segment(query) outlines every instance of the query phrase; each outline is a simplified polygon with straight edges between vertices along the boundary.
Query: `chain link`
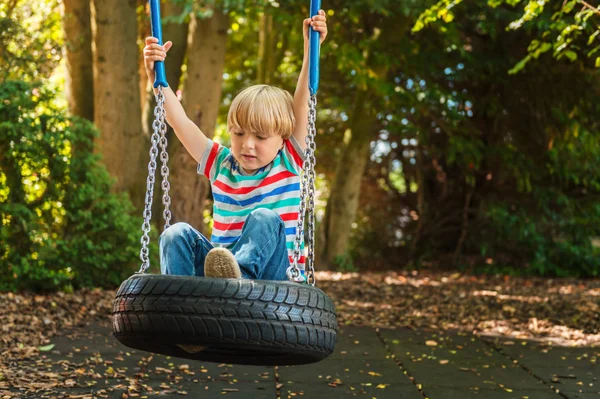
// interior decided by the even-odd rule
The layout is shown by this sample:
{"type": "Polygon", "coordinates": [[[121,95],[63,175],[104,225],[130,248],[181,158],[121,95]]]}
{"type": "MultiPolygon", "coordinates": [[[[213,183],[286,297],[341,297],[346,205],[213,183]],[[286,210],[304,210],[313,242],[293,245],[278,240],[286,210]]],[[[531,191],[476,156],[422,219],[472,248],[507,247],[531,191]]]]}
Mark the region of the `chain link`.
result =
{"type": "MultiPolygon", "coordinates": [[[[169,195],[170,185],[168,179],[169,173],[169,169],[168,165],[169,157],[167,150],[167,140],[166,136],[167,128],[165,121],[166,112],[164,108],[164,95],[163,98],[163,102],[161,106],[157,106],[159,115],[160,144],[161,150],[160,157],[162,165],[161,170],[161,174],[163,178],[161,188],[162,186],[163,193],[162,202],[164,206],[163,217],[165,221],[164,229],[170,227],[171,212],[170,209],[171,200],[169,195]]],[[[162,86],[161,88],[161,94],[162,92],[162,86]]]]}
{"type": "Polygon", "coordinates": [[[304,172],[302,175],[302,180],[300,198],[300,206],[296,234],[294,242],[293,263],[287,270],[288,279],[295,281],[301,281],[300,272],[298,265],[300,257],[302,238],[304,234],[304,220],[306,209],[308,207],[308,217],[307,221],[308,227],[308,254],[305,264],[308,270],[306,282],[314,287],[316,282],[314,271],[314,258],[315,214],[314,210],[315,206],[315,169],[316,160],[315,155],[316,145],[315,141],[316,131],[316,107],[317,103],[316,94],[312,94],[309,100],[309,110],[306,141],[307,146],[305,151],[304,172]]]}
{"type": "Polygon", "coordinates": [[[308,171],[309,176],[308,179],[308,235],[309,243],[307,263],[308,269],[308,283],[314,286],[316,282],[314,271],[315,247],[315,173],[316,159],[315,155],[316,147],[315,139],[316,135],[316,112],[317,100],[316,94],[311,96],[309,103],[309,133],[307,136],[307,147],[311,150],[306,154],[310,161],[308,171]]]}
{"type": "Polygon", "coordinates": [[[170,203],[170,198],[168,194],[169,186],[168,178],[169,170],[167,164],[168,160],[166,132],[165,113],[164,105],[165,99],[162,87],[160,85],[156,96],[156,100],[157,104],[154,110],[155,119],[152,126],[153,130],[151,138],[150,160],[148,166],[147,188],[145,198],[145,208],[143,213],[144,221],[142,225],[142,230],[143,234],[140,241],[142,245],[140,252],[140,258],[142,262],[140,269],[137,273],[145,273],[150,266],[148,246],[150,242],[149,235],[151,228],[152,208],[156,168],[157,166],[156,159],[159,153],[158,147],[159,141],[162,150],[160,157],[162,164],[161,173],[163,177],[162,187],[164,192],[163,199],[163,204],[165,204],[165,210],[163,214],[165,218],[165,228],[169,227],[170,215],[169,207],[170,203]]]}

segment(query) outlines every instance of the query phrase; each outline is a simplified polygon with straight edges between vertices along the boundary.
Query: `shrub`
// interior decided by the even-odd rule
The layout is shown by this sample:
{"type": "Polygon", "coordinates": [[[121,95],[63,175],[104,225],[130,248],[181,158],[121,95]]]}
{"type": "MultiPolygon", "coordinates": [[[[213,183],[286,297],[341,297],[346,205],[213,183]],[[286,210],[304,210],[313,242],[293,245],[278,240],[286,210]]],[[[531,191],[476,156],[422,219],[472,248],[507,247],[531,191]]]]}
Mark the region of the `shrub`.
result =
{"type": "Polygon", "coordinates": [[[93,154],[93,138],[98,134],[90,122],[76,118],[68,118],[53,105],[53,93],[36,85],[19,81],[4,81],[0,86],[0,259],[3,266],[0,270],[0,290],[28,289],[43,290],[72,286],[116,286],[131,273],[138,262],[140,218],[132,216],[133,206],[125,194],[111,194],[111,179],[107,171],[98,162],[98,156],[93,154]]]}

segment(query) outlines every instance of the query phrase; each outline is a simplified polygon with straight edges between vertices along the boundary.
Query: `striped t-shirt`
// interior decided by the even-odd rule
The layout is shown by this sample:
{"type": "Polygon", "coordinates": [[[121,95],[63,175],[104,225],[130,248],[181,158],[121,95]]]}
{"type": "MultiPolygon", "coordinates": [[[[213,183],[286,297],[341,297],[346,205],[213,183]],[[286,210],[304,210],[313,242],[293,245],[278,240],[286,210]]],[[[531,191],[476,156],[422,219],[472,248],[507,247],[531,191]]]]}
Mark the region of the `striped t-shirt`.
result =
{"type": "MultiPolygon", "coordinates": [[[[293,264],[293,251],[300,203],[301,173],[304,160],[304,153],[296,139],[292,136],[289,140],[284,140],[284,145],[272,162],[251,175],[245,174],[233,156],[230,149],[208,139],[207,147],[197,168],[198,173],[207,177],[211,184],[214,202],[213,207],[213,227],[211,239],[213,245],[227,248],[234,245],[240,238],[243,226],[249,214],[254,210],[260,208],[271,209],[280,215],[285,225],[286,242],[290,264],[293,264]]],[[[301,255],[298,266],[303,271],[305,262],[304,251],[304,240],[301,244],[301,255]]]]}

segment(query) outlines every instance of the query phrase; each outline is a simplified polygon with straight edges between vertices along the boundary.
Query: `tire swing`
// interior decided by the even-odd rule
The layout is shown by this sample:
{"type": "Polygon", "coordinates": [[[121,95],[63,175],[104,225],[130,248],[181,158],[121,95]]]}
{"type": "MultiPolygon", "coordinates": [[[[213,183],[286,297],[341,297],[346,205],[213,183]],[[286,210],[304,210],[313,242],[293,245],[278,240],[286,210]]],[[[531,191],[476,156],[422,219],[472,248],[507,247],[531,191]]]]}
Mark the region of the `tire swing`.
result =
{"type": "MultiPolygon", "coordinates": [[[[150,265],[148,245],[158,146],[162,147],[160,152],[165,228],[170,226],[169,176],[163,87],[167,87],[164,62],[155,63],[156,77],[154,87],[158,89],[151,146],[140,254],[142,262],[140,270],[123,282],[117,292],[113,307],[113,334],[122,344],[135,349],[183,358],[212,362],[253,365],[296,365],[318,362],[332,353],[336,344],[337,322],[333,300],[315,286],[314,263],[314,187],[316,98],[319,76],[319,34],[310,28],[310,69],[309,77],[310,101],[306,156],[302,178],[298,226],[296,232],[293,263],[287,270],[289,281],[275,281],[236,279],[224,279],[167,275],[154,275],[145,273],[150,265]],[[308,207],[308,248],[306,279],[298,267],[301,240],[304,232],[304,213],[308,207]]],[[[150,0],[152,33],[162,46],[159,0],[150,0]]],[[[311,16],[317,15],[321,0],[311,0],[311,16]]]]}

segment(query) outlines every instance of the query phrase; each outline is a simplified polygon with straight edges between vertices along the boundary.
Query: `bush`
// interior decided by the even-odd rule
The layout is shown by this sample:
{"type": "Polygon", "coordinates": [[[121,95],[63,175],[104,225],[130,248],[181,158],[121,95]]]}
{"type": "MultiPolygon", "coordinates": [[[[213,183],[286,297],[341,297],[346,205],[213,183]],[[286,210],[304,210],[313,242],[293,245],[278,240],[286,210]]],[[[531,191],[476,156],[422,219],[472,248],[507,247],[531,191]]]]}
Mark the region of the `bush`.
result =
{"type": "Polygon", "coordinates": [[[93,139],[97,134],[93,125],[85,120],[67,117],[53,105],[53,93],[33,84],[17,81],[4,81],[0,86],[0,261],[3,266],[0,272],[0,290],[30,289],[43,290],[72,286],[116,286],[138,266],[140,218],[132,216],[133,207],[126,195],[110,193],[111,179],[108,173],[98,162],[98,156],[93,154],[93,139]]]}

